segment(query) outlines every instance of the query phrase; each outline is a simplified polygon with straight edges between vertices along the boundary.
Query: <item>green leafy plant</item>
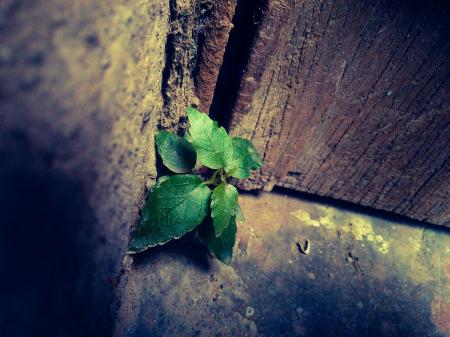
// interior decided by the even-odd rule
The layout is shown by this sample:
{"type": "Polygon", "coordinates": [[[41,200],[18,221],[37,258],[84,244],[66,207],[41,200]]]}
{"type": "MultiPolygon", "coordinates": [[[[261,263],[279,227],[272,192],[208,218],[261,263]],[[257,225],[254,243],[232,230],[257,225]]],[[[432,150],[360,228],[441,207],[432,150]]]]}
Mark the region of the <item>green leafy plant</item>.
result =
{"type": "Polygon", "coordinates": [[[163,163],[169,170],[178,174],[161,176],[152,189],[142,213],[142,217],[133,234],[129,246],[129,253],[138,253],[155,246],[164,244],[171,240],[176,239],[193,230],[203,223],[199,233],[202,240],[214,255],[226,264],[230,262],[237,231],[236,220],[244,221],[243,215],[238,202],[238,191],[230,181],[234,178],[249,178],[252,171],[262,168],[262,160],[251,142],[242,138],[229,136],[225,129],[207,115],[190,106],[187,110],[190,127],[183,137],[164,131],[159,131],[156,136],[156,146],[163,163]],[[211,221],[203,222],[209,213],[211,221]],[[211,169],[204,174],[204,167],[211,169]]]}

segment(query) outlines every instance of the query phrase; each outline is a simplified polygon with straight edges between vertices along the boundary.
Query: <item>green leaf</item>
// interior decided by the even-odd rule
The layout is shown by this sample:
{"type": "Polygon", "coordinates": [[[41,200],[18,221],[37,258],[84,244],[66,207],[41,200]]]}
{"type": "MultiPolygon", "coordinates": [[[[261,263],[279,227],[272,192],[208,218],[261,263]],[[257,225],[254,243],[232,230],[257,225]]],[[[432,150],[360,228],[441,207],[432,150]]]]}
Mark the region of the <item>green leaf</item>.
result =
{"type": "Polygon", "coordinates": [[[233,137],[232,142],[234,161],[234,169],[229,172],[230,175],[237,178],[249,178],[251,174],[251,170],[255,170],[259,169],[264,165],[259,154],[253,145],[250,141],[239,137],[233,137]]]}
{"type": "Polygon", "coordinates": [[[129,253],[135,253],[140,252],[150,247],[163,244],[173,239],[177,239],[186,233],[192,230],[201,223],[207,214],[211,191],[202,181],[198,176],[192,175],[174,175],[176,176],[161,177],[150,194],[147,203],[142,212],[142,219],[133,235],[129,245],[129,253]]]}
{"type": "Polygon", "coordinates": [[[233,248],[235,244],[237,228],[236,224],[236,220],[234,215],[230,220],[228,227],[224,230],[221,236],[216,237],[214,227],[210,224],[201,228],[200,235],[202,239],[210,251],[212,251],[217,258],[226,264],[229,264],[232,258],[233,248]]]}
{"type": "Polygon", "coordinates": [[[191,107],[187,109],[190,126],[189,129],[187,139],[191,141],[197,153],[198,159],[203,165],[213,169],[224,168],[227,173],[234,167],[233,156],[233,149],[231,139],[224,128],[218,126],[217,122],[213,121],[209,116],[191,107]]]}
{"type": "Polygon", "coordinates": [[[220,183],[214,190],[212,194],[211,201],[211,217],[212,217],[215,229],[215,234],[217,237],[221,235],[224,229],[228,227],[231,218],[234,214],[235,209],[237,205],[238,197],[238,191],[233,185],[225,183],[220,183]]]}
{"type": "Polygon", "coordinates": [[[164,131],[159,131],[156,136],[156,143],[159,155],[161,156],[164,165],[172,171],[176,173],[184,173],[190,171],[195,166],[196,160],[196,153],[194,147],[185,139],[175,134],[164,131]]]}
{"type": "Polygon", "coordinates": [[[242,222],[245,221],[245,217],[239,204],[238,203],[235,210],[236,220],[237,220],[242,222]]]}
{"type": "Polygon", "coordinates": [[[153,186],[152,191],[159,187],[160,184],[165,181],[169,179],[171,177],[166,175],[167,176],[163,176],[159,177],[155,185],[153,186]]]}

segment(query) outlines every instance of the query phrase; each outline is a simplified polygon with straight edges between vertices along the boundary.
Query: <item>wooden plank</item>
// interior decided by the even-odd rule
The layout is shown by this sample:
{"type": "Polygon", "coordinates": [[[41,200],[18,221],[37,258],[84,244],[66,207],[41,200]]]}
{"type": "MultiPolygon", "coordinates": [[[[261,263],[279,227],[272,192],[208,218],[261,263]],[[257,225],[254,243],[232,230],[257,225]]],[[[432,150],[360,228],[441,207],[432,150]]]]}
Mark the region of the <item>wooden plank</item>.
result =
{"type": "Polygon", "coordinates": [[[231,127],[232,133],[251,138],[263,155],[266,164],[261,174],[244,183],[245,188],[282,186],[395,212],[412,218],[450,226],[450,35],[448,29],[450,4],[442,1],[421,2],[356,0],[322,1],[268,1],[232,113],[231,127]]]}

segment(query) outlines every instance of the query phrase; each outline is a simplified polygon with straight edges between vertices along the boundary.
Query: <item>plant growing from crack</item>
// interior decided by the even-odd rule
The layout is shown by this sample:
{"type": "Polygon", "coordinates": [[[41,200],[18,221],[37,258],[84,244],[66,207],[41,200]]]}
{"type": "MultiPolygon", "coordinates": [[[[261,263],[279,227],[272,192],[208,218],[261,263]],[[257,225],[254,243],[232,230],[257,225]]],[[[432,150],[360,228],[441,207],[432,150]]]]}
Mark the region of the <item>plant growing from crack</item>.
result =
{"type": "Polygon", "coordinates": [[[239,137],[230,137],[227,132],[208,116],[191,106],[188,110],[189,128],[183,137],[164,131],[159,131],[156,136],[157,149],[165,167],[177,174],[161,176],[152,189],[142,213],[141,219],[132,235],[129,245],[129,254],[138,253],[155,246],[164,244],[173,239],[177,239],[196,228],[203,223],[199,231],[200,238],[218,259],[228,264],[231,259],[237,231],[236,220],[244,220],[238,201],[238,191],[230,181],[234,178],[249,178],[252,171],[262,168],[262,160],[251,142],[239,137]],[[213,170],[211,174],[205,177],[200,173],[203,166],[213,170]],[[212,221],[203,222],[210,212],[212,221]]]}

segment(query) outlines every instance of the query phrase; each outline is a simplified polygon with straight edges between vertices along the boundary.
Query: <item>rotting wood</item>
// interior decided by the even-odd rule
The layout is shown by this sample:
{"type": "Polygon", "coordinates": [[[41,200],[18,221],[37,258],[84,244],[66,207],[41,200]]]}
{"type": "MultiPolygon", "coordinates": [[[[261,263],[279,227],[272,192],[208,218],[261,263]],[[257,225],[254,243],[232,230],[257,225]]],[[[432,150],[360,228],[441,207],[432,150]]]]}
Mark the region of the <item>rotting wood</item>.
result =
{"type": "Polygon", "coordinates": [[[217,80],[223,59],[230,32],[233,26],[232,21],[236,6],[237,0],[218,0],[207,10],[211,10],[211,17],[208,22],[204,35],[203,42],[200,52],[198,69],[195,78],[195,92],[200,101],[199,107],[201,111],[208,112],[213,98],[217,80]]]}
{"type": "Polygon", "coordinates": [[[250,189],[263,187],[270,189],[276,185],[356,203],[401,214],[416,219],[450,226],[450,58],[450,37],[448,33],[448,17],[450,13],[450,4],[436,1],[417,3],[404,2],[343,0],[331,2],[303,1],[268,1],[241,84],[231,122],[231,133],[252,139],[264,156],[265,167],[260,175],[247,181],[242,187],[250,189]]]}

